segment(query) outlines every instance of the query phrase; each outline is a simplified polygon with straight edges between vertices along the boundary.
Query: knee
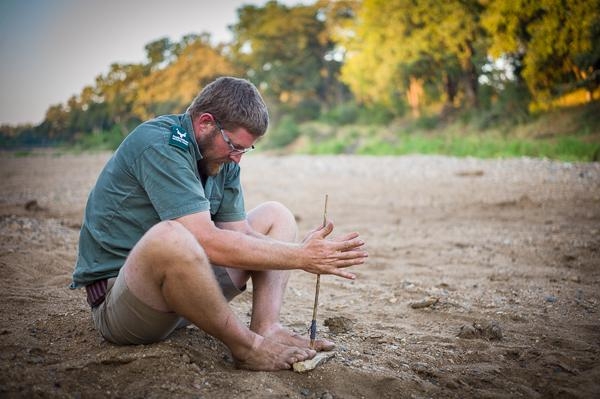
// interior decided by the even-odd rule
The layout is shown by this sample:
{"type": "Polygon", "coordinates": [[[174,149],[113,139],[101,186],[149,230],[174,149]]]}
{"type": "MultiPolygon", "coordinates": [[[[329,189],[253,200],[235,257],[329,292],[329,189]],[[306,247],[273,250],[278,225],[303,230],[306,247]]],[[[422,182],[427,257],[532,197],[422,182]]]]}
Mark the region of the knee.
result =
{"type": "Polygon", "coordinates": [[[273,221],[286,224],[284,225],[294,226],[296,225],[296,221],[295,217],[291,211],[287,207],[281,203],[277,201],[269,201],[262,204],[262,205],[270,216],[273,221]]]}
{"type": "Polygon", "coordinates": [[[269,201],[262,204],[252,210],[248,213],[248,221],[255,230],[263,234],[268,235],[274,238],[286,241],[294,241],[297,237],[297,226],[295,218],[291,211],[281,203],[274,201],[269,201]]]}
{"type": "Polygon", "coordinates": [[[206,254],[194,235],[179,222],[169,220],[158,223],[149,230],[139,242],[146,250],[146,254],[156,259],[161,259],[168,258],[168,263],[209,263],[206,254]]]}

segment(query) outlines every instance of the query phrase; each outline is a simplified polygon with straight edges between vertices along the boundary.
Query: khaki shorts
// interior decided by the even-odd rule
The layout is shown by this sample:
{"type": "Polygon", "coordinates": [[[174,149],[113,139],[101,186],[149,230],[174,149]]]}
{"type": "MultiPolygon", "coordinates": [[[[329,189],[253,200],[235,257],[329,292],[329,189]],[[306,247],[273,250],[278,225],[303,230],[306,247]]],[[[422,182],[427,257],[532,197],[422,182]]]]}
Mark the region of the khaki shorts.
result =
{"type": "MultiPolygon", "coordinates": [[[[152,308],[142,302],[129,290],[122,273],[118,277],[109,279],[105,300],[98,306],[92,309],[92,315],[95,326],[105,339],[116,344],[146,344],[156,342],[164,339],[172,333],[175,329],[189,324],[187,320],[172,312],[163,312],[152,308]]],[[[225,297],[229,301],[244,291],[245,287],[241,290],[236,287],[223,267],[213,265],[213,271],[225,297]]]]}

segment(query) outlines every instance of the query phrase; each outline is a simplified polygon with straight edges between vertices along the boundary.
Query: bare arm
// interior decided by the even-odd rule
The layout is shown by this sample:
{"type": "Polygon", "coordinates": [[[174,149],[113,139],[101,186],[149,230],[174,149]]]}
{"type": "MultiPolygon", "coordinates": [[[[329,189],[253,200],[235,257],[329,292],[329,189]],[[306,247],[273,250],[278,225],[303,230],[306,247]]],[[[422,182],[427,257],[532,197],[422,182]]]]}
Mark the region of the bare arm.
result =
{"type": "Polygon", "coordinates": [[[215,225],[210,218],[209,211],[180,217],[177,221],[183,224],[198,239],[212,263],[250,270],[287,269],[300,269],[308,272],[322,274],[331,274],[351,279],[355,277],[352,273],[342,270],[347,267],[364,263],[368,253],[361,248],[364,244],[357,233],[351,233],[339,239],[331,240],[325,238],[333,231],[333,225],[330,221],[325,227],[311,231],[301,243],[289,243],[275,240],[257,233],[245,221],[232,223],[221,224],[222,229],[215,225]]]}

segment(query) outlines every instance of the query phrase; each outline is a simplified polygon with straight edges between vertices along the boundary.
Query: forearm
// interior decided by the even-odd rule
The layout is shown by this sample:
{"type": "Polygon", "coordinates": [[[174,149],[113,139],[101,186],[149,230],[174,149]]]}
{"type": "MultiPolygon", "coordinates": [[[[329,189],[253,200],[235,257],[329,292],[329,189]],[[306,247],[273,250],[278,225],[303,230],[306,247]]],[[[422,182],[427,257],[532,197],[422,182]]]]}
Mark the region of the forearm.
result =
{"type": "Polygon", "coordinates": [[[245,222],[222,223],[217,226],[210,220],[208,214],[202,213],[182,217],[178,219],[197,239],[212,263],[247,270],[269,270],[273,269],[286,270],[298,269],[317,274],[332,274],[346,278],[355,278],[354,274],[342,270],[348,267],[363,264],[368,255],[363,248],[364,243],[359,237],[358,233],[350,233],[341,238],[331,240],[325,238],[334,230],[331,222],[309,233],[301,243],[289,242],[262,235],[245,222]]]}
{"type": "Polygon", "coordinates": [[[275,240],[250,229],[243,232],[224,229],[219,229],[219,231],[202,240],[202,245],[212,263],[249,270],[261,270],[276,269],[285,270],[298,269],[302,267],[303,247],[297,243],[292,243],[275,240]]]}

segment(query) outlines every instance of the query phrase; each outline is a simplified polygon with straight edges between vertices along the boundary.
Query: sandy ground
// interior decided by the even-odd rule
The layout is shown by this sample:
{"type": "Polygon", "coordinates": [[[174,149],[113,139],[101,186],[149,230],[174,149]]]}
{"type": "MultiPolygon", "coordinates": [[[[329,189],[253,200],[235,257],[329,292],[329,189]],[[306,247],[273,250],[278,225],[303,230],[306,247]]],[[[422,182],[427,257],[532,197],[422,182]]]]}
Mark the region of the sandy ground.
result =
{"type": "MultiPolygon", "coordinates": [[[[303,374],[287,371],[271,373],[235,370],[226,347],[196,328],[180,329],[163,343],[144,346],[118,347],[104,341],[94,330],[83,292],[68,289],[76,253],[81,216],[87,194],[110,154],[61,154],[45,151],[25,157],[0,152],[0,397],[82,397],[314,398],[527,397],[598,397],[600,393],[600,164],[562,164],[545,160],[482,160],[416,156],[380,158],[346,156],[328,157],[250,155],[243,162],[243,178],[248,208],[269,199],[281,201],[295,211],[302,234],[321,223],[325,193],[329,194],[329,215],[335,222],[339,233],[357,229],[367,241],[370,257],[367,265],[353,269],[359,275],[355,282],[323,275],[321,282],[318,335],[337,341],[336,356],[314,371],[303,374]]],[[[281,317],[285,325],[306,334],[312,312],[315,276],[294,271],[281,317]]],[[[247,321],[252,297],[249,291],[231,303],[241,319],[247,321]]]]}

